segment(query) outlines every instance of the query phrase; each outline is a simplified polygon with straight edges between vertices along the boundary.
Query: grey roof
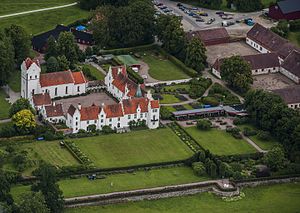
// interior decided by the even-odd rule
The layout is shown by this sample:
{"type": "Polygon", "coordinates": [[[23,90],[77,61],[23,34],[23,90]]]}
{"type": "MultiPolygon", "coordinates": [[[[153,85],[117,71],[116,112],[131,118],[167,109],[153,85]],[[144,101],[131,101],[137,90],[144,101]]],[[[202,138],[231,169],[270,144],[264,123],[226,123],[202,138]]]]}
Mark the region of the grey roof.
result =
{"type": "Polygon", "coordinates": [[[178,116],[190,114],[210,113],[212,113],[218,111],[224,111],[228,113],[244,113],[244,111],[239,111],[233,108],[234,107],[226,106],[218,106],[216,107],[204,108],[189,110],[185,110],[172,112],[174,116],[178,116]]]}
{"type": "Polygon", "coordinates": [[[274,93],[278,95],[283,99],[285,103],[290,104],[296,103],[300,103],[300,85],[295,85],[285,88],[281,89],[273,90],[274,93]]]}
{"type": "Polygon", "coordinates": [[[286,1],[281,1],[277,3],[281,10],[284,14],[295,12],[296,12],[300,11],[300,1],[298,0],[284,0],[286,1]]]}

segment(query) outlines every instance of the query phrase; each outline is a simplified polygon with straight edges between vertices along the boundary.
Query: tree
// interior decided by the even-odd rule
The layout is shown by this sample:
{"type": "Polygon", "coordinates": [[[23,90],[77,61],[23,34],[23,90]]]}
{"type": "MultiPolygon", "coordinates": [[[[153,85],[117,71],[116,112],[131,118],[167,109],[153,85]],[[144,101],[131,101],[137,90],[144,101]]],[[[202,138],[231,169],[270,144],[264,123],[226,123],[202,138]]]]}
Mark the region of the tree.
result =
{"type": "Polygon", "coordinates": [[[234,4],[236,7],[238,11],[246,12],[250,12],[255,11],[262,9],[263,6],[262,5],[261,0],[233,0],[234,4]]]}
{"type": "Polygon", "coordinates": [[[199,119],[197,122],[197,128],[201,130],[208,130],[210,129],[212,125],[211,121],[203,119],[199,119]]]}
{"type": "Polygon", "coordinates": [[[5,29],[7,36],[10,37],[11,40],[14,48],[14,57],[15,61],[19,66],[23,61],[23,60],[29,56],[31,47],[31,40],[29,35],[25,30],[25,29],[19,26],[15,25],[11,25],[10,27],[5,29]]]}
{"type": "Polygon", "coordinates": [[[201,40],[196,38],[193,38],[188,42],[186,52],[185,64],[189,67],[193,68],[194,69],[198,72],[203,71],[207,62],[206,61],[207,57],[205,53],[206,51],[206,49],[203,44],[201,40]]]}
{"type": "Polygon", "coordinates": [[[194,162],[192,165],[193,170],[196,175],[198,176],[202,176],[206,175],[206,169],[203,163],[201,162],[194,162]]]}
{"type": "Polygon", "coordinates": [[[157,20],[157,35],[158,39],[162,42],[162,47],[169,53],[173,55],[180,55],[183,50],[184,50],[186,42],[185,38],[185,34],[183,29],[181,26],[181,20],[179,17],[171,15],[160,15],[158,19],[157,20]]]}
{"type": "Polygon", "coordinates": [[[35,117],[31,111],[27,109],[23,109],[12,116],[12,120],[18,131],[23,134],[27,134],[33,131],[36,126],[36,124],[35,117]]]}
{"type": "Polygon", "coordinates": [[[105,134],[109,134],[114,132],[114,130],[109,126],[106,125],[102,127],[102,132],[105,134]]]}
{"type": "Polygon", "coordinates": [[[18,99],[16,102],[15,101],[12,105],[9,111],[9,113],[10,117],[11,117],[18,112],[22,110],[27,109],[31,111],[33,113],[34,113],[34,109],[32,108],[30,102],[29,104],[29,100],[24,98],[22,98],[18,99]]]}
{"type": "Polygon", "coordinates": [[[220,9],[222,2],[222,0],[199,0],[199,5],[202,7],[213,9],[220,9]]]}
{"type": "Polygon", "coordinates": [[[72,65],[78,62],[78,51],[79,49],[76,43],[75,44],[75,39],[74,35],[70,32],[61,32],[58,38],[57,45],[58,52],[60,56],[65,56],[66,58],[70,63],[72,65]]]}
{"type": "Polygon", "coordinates": [[[66,56],[62,55],[63,56],[58,56],[57,59],[59,65],[59,69],[62,71],[67,70],[70,68],[70,63],[67,59],[66,56]]]}
{"type": "Polygon", "coordinates": [[[0,70],[0,86],[7,84],[9,78],[14,69],[14,49],[12,44],[10,38],[5,35],[1,30],[0,33],[0,65],[1,63],[0,70]]]}
{"type": "Polygon", "coordinates": [[[11,184],[7,178],[7,177],[1,170],[0,173],[0,203],[3,202],[9,204],[7,205],[11,205],[13,203],[13,199],[11,195],[10,196],[10,192],[11,184]]]}
{"type": "Polygon", "coordinates": [[[23,197],[19,206],[19,213],[50,213],[50,211],[47,207],[44,197],[42,194],[43,193],[38,192],[38,193],[25,194],[23,197]]]}
{"type": "Polygon", "coordinates": [[[217,177],[217,167],[215,163],[213,162],[211,162],[210,165],[209,169],[210,171],[210,176],[213,178],[217,177]]]}
{"type": "Polygon", "coordinates": [[[85,51],[85,55],[88,56],[92,56],[93,54],[93,49],[89,46],[88,46],[85,51]]]}
{"type": "Polygon", "coordinates": [[[95,124],[91,124],[93,125],[89,125],[87,128],[87,131],[90,132],[95,132],[96,130],[96,125],[95,124]]]}
{"type": "Polygon", "coordinates": [[[46,63],[47,71],[48,72],[55,72],[59,71],[59,65],[58,61],[55,57],[51,56],[47,61],[46,63]]]}
{"type": "Polygon", "coordinates": [[[278,169],[282,168],[283,165],[285,160],[284,153],[283,149],[279,146],[276,146],[274,147],[266,153],[263,159],[264,163],[273,171],[277,171],[278,169]]]}
{"type": "Polygon", "coordinates": [[[53,36],[52,35],[48,38],[47,43],[47,48],[45,58],[47,60],[51,57],[57,57],[59,55],[58,52],[58,46],[57,42],[53,36]]]}
{"type": "Polygon", "coordinates": [[[46,164],[42,164],[34,173],[39,177],[39,182],[35,185],[32,186],[33,191],[41,191],[45,199],[47,205],[50,210],[50,212],[54,213],[58,213],[63,212],[64,205],[63,194],[58,185],[56,182],[57,180],[57,172],[56,168],[50,165],[46,164]]]}
{"type": "Polygon", "coordinates": [[[119,6],[123,6],[128,5],[128,0],[80,0],[80,8],[87,10],[94,9],[98,6],[109,5],[119,6]]]}
{"type": "Polygon", "coordinates": [[[221,75],[222,79],[228,83],[229,85],[242,92],[247,92],[245,91],[249,90],[250,86],[253,82],[252,74],[250,66],[246,61],[239,56],[233,56],[224,60],[221,66],[221,75]]]}

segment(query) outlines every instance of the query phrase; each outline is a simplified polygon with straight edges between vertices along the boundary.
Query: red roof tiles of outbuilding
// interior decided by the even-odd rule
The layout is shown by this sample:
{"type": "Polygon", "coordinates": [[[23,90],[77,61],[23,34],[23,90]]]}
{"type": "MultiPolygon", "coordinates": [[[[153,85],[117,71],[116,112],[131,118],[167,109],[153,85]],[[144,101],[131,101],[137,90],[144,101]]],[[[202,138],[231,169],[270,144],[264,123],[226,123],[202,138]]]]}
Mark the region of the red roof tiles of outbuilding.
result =
{"type": "Polygon", "coordinates": [[[33,97],[33,102],[35,106],[50,105],[51,103],[51,98],[49,94],[50,93],[47,93],[43,94],[34,94],[33,97]]]}
{"type": "Polygon", "coordinates": [[[106,113],[106,117],[109,118],[117,117],[121,117],[123,116],[123,112],[121,104],[115,104],[111,105],[106,105],[104,108],[104,112],[106,113]]]}
{"type": "Polygon", "coordinates": [[[62,116],[64,115],[63,111],[62,104],[57,104],[53,105],[45,106],[46,113],[47,117],[55,117],[62,116]]]}
{"type": "Polygon", "coordinates": [[[77,84],[82,84],[87,82],[83,73],[82,72],[82,71],[78,72],[72,72],[72,74],[74,79],[74,83],[77,84]]]}
{"type": "Polygon", "coordinates": [[[93,105],[92,106],[86,107],[82,107],[80,111],[81,117],[81,121],[94,120],[98,120],[98,116],[100,112],[101,108],[99,106],[93,105]]]}

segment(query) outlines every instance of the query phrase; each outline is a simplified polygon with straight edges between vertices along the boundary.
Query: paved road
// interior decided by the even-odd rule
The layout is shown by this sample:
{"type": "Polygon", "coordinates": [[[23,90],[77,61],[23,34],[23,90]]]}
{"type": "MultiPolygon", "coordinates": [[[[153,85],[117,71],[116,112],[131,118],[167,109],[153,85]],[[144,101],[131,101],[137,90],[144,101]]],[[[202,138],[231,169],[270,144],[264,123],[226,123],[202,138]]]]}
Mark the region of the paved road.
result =
{"type": "Polygon", "coordinates": [[[0,16],[0,19],[10,17],[22,15],[33,13],[45,11],[59,9],[61,8],[70,7],[78,4],[79,3],[75,2],[70,4],[58,6],[46,8],[34,10],[22,12],[10,14],[0,16]]]}
{"type": "Polygon", "coordinates": [[[17,100],[21,98],[20,92],[15,92],[7,85],[5,86],[3,86],[3,88],[6,93],[9,97],[10,98],[6,98],[7,101],[11,104],[12,104],[17,101],[17,100]]]}
{"type": "Polygon", "coordinates": [[[0,120],[0,123],[7,123],[11,121],[11,119],[2,119],[4,120],[0,120]]]}
{"type": "Polygon", "coordinates": [[[265,153],[268,151],[264,150],[261,148],[254,142],[249,138],[247,137],[243,134],[242,135],[243,139],[247,141],[246,142],[255,148],[258,152],[265,153]]]}

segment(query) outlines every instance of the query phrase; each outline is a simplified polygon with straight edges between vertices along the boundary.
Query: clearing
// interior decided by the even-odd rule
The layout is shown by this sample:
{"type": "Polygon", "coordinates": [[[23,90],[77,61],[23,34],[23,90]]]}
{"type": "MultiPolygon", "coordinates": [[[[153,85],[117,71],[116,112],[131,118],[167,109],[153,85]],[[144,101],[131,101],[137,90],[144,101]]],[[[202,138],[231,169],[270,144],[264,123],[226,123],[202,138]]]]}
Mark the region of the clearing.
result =
{"type": "Polygon", "coordinates": [[[209,131],[203,131],[198,129],[194,126],[195,127],[189,127],[184,129],[203,147],[203,148],[208,149],[214,154],[219,155],[230,155],[239,154],[254,153],[256,150],[244,140],[235,138],[230,134],[223,130],[213,129],[207,130],[209,131]]]}
{"type": "Polygon", "coordinates": [[[143,130],[122,134],[113,134],[95,137],[84,138],[73,140],[83,153],[87,155],[94,163],[96,167],[105,168],[120,167],[124,167],[128,166],[162,162],[166,162],[186,159],[194,153],[168,128],[162,128],[164,129],[152,130],[143,130]]]}

